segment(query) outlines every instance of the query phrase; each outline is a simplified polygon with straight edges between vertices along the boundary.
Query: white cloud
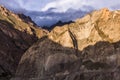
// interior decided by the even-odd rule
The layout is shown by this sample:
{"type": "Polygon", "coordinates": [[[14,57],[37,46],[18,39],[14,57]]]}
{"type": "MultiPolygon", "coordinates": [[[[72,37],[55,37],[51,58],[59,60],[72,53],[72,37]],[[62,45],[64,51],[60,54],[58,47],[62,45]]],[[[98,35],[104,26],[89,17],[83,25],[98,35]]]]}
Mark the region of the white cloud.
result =
{"type": "Polygon", "coordinates": [[[18,2],[21,6],[21,7],[26,9],[26,10],[39,11],[40,11],[41,7],[42,8],[48,3],[54,0],[18,0],[15,2],[18,2]]]}
{"type": "Polygon", "coordinates": [[[0,0],[0,4],[12,6],[10,7],[15,8],[19,6],[23,8],[23,9],[37,11],[41,11],[39,10],[45,11],[49,9],[50,8],[57,8],[53,10],[55,11],[53,12],[64,12],[68,9],[70,8],[75,9],[83,8],[81,7],[85,5],[87,6],[87,5],[97,9],[101,8],[106,7],[110,8],[117,5],[117,8],[116,6],[115,9],[119,9],[120,7],[119,5],[118,7],[119,4],[120,5],[120,0],[9,0],[11,1],[5,0],[0,0]]]}
{"type": "Polygon", "coordinates": [[[14,8],[15,9],[16,8],[20,8],[21,7],[18,2],[17,2],[14,0],[8,0],[10,1],[6,0],[0,0],[0,5],[5,5],[3,6],[14,8]]]}
{"type": "Polygon", "coordinates": [[[105,7],[112,9],[120,9],[120,0],[8,0],[10,1],[6,0],[0,0],[0,4],[4,5],[8,7],[10,9],[18,10],[19,11],[21,9],[25,9],[26,11],[23,12],[24,14],[27,13],[25,14],[30,13],[29,12],[29,10],[32,11],[39,11],[37,12],[33,12],[28,15],[31,16],[34,21],[40,25],[44,25],[47,24],[51,25],[51,24],[55,23],[55,21],[59,20],[66,21],[73,20],[77,18],[82,16],[83,15],[87,13],[82,13],[81,11],[85,12],[89,12],[91,10],[95,9],[99,9],[105,7]],[[40,12],[42,11],[47,11],[45,12],[40,12]],[[28,10],[28,12],[26,12],[28,13],[25,12],[28,10]],[[61,13],[56,13],[59,12],[61,13]]]}
{"type": "Polygon", "coordinates": [[[82,1],[83,0],[58,0],[51,2],[47,4],[44,8],[40,9],[43,11],[46,11],[50,8],[56,8],[55,12],[64,12],[68,10],[70,8],[78,9],[84,5],[86,0],[82,1]]]}
{"type": "Polygon", "coordinates": [[[52,20],[53,18],[49,16],[38,16],[40,17],[36,17],[42,20],[43,19],[52,20]]]}
{"type": "MultiPolygon", "coordinates": [[[[49,3],[42,8],[41,11],[46,11],[50,8],[57,8],[53,11],[56,12],[64,12],[68,10],[70,8],[74,9],[78,9],[83,8],[84,4],[86,6],[90,6],[96,9],[97,9],[101,8],[106,7],[110,8],[115,5],[120,4],[120,0],[54,0],[54,1],[49,3]]],[[[118,8],[119,10],[119,7],[118,8]]]]}

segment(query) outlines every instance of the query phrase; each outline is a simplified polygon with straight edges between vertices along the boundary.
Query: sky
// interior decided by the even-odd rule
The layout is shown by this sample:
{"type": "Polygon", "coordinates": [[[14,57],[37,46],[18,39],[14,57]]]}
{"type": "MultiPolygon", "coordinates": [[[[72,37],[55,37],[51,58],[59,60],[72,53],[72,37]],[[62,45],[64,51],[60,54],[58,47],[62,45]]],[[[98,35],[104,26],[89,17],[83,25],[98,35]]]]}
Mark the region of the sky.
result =
{"type": "Polygon", "coordinates": [[[27,15],[31,17],[33,21],[35,21],[38,25],[42,25],[42,26],[46,24],[46,25],[49,24],[47,25],[53,24],[54,21],[54,23],[59,19],[65,21],[77,19],[75,18],[80,17],[89,12],[92,10],[100,9],[105,7],[110,9],[113,10],[120,9],[120,0],[0,0],[0,5],[3,5],[8,8],[14,11],[18,11],[18,12],[20,11],[27,15]],[[73,18],[69,17],[72,16],[74,12],[75,15],[76,14],[74,18],[72,17],[73,18]],[[78,12],[80,13],[85,13],[82,15],[78,15],[77,11],[78,12]],[[66,19],[66,14],[67,16],[67,20],[64,19],[66,19]],[[56,19],[57,17],[58,19],[56,19]]]}

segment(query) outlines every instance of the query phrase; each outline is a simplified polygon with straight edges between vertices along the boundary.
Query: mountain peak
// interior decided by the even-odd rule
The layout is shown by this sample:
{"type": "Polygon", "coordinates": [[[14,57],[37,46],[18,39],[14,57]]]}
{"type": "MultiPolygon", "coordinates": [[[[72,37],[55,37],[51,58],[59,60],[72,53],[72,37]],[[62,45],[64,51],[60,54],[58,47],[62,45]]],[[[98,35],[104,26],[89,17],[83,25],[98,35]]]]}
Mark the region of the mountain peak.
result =
{"type": "Polygon", "coordinates": [[[19,14],[13,13],[13,12],[8,10],[8,9],[3,6],[0,6],[0,20],[3,20],[12,24],[13,25],[15,25],[13,27],[18,30],[24,32],[25,32],[31,35],[36,35],[36,37],[40,38],[42,35],[43,34],[45,33],[46,35],[47,31],[43,29],[42,29],[35,24],[30,17],[23,14],[19,14]]]}
{"type": "MultiPolygon", "coordinates": [[[[55,41],[64,46],[64,45],[65,43],[64,44],[65,41],[63,37],[65,36],[63,35],[69,36],[68,29],[69,28],[78,41],[78,43],[82,43],[81,44],[81,48],[80,46],[79,48],[80,50],[89,45],[89,44],[93,45],[94,44],[98,41],[104,41],[115,42],[120,40],[119,35],[120,37],[119,28],[120,28],[119,25],[120,25],[119,23],[120,17],[118,13],[120,12],[116,11],[118,12],[114,11],[110,11],[109,9],[105,8],[100,10],[94,11],[92,13],[88,14],[82,18],[76,20],[74,23],[66,24],[61,27],[59,27],[60,32],[59,33],[57,28],[55,28],[53,29],[50,34],[50,38],[55,41]],[[87,41],[87,39],[89,39],[93,41],[91,42],[87,41]],[[117,35],[112,35],[115,33],[117,35]],[[56,35],[62,35],[60,36],[56,37],[58,36],[56,35]],[[82,42],[80,41],[85,40],[82,42]],[[63,42],[62,40],[63,38],[63,42]],[[94,34],[95,33],[97,34],[94,34]]],[[[66,45],[69,44],[71,43],[69,42],[66,42],[66,45]]],[[[67,46],[65,46],[65,47],[69,47],[67,46]]],[[[68,39],[66,40],[68,41],[68,39]]],[[[80,44],[77,44],[79,45],[80,45],[80,44]]]]}
{"type": "Polygon", "coordinates": [[[0,5],[0,10],[8,10],[2,5],[0,5]]]}
{"type": "Polygon", "coordinates": [[[111,11],[107,8],[104,8],[99,11],[102,13],[101,18],[104,19],[108,19],[110,15],[111,11]]]}
{"type": "Polygon", "coordinates": [[[2,74],[11,75],[9,76],[14,75],[16,69],[19,61],[24,52],[35,42],[40,38],[45,35],[46,35],[47,31],[40,28],[36,25],[34,25],[34,24],[30,17],[26,16],[22,14],[16,14],[10,11],[3,6],[0,6],[0,46],[1,44],[0,49],[0,76],[5,76],[2,74]],[[1,72],[1,67],[2,69],[4,73],[1,72]]]}
{"type": "Polygon", "coordinates": [[[105,12],[110,10],[107,8],[103,8],[102,7],[101,11],[105,12]]]}
{"type": "Polygon", "coordinates": [[[8,16],[10,12],[10,11],[3,6],[0,6],[0,10],[4,16],[8,16]]]}
{"type": "MultiPolygon", "coordinates": [[[[56,26],[48,35],[48,37],[44,37],[42,38],[35,44],[30,48],[28,50],[22,57],[20,62],[16,73],[16,78],[19,74],[20,77],[29,77],[33,76],[34,78],[38,78],[38,77],[44,80],[50,79],[53,75],[54,79],[61,80],[65,79],[70,80],[85,80],[92,79],[90,80],[97,79],[95,80],[99,79],[97,78],[105,80],[106,79],[110,80],[111,76],[109,73],[112,74],[110,73],[118,74],[117,76],[119,76],[118,72],[116,71],[120,71],[120,43],[120,15],[118,11],[111,11],[107,9],[102,9],[93,12],[87,15],[81,19],[76,20],[74,23],[66,24],[65,24],[61,26],[56,26]],[[33,66],[28,66],[26,71],[26,65],[31,65],[33,66]],[[95,76],[90,74],[92,73],[91,72],[95,74],[95,76]],[[73,72],[79,73],[77,74],[73,74],[73,72]],[[104,72],[106,73],[106,71],[108,74],[104,74],[104,72]],[[107,71],[111,71],[112,72],[109,72],[107,71]],[[83,72],[83,73],[80,72],[84,71],[83,72]],[[33,74],[28,74],[31,73],[33,74]]],[[[120,77],[116,78],[116,75],[112,76],[112,80],[120,80],[120,77]]],[[[63,22],[57,22],[61,24],[63,22]]],[[[29,79],[24,79],[27,80],[31,80],[29,79]]]]}

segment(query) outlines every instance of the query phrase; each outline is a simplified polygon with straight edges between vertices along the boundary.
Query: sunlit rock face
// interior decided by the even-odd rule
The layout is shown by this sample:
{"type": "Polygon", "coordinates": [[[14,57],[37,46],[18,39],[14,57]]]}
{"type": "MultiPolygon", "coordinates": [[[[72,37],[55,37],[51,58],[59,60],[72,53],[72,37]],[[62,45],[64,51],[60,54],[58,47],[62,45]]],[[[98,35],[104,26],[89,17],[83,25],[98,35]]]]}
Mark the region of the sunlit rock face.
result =
{"type": "Polygon", "coordinates": [[[120,71],[120,42],[120,16],[119,11],[109,11],[109,10],[105,8],[91,13],[80,19],[77,19],[76,21],[69,24],[66,24],[62,26],[56,26],[46,37],[42,37],[38,42],[30,47],[25,53],[22,57],[19,63],[19,65],[16,72],[16,76],[11,80],[29,80],[33,79],[37,80],[96,80],[101,79],[106,80],[104,79],[110,80],[110,79],[114,80],[118,80],[120,79],[119,75],[120,71]]]}
{"type": "Polygon", "coordinates": [[[69,34],[67,34],[68,30],[69,29],[76,39],[77,41],[79,50],[81,50],[89,45],[94,45],[96,42],[101,41],[116,42],[120,40],[120,12],[118,11],[109,11],[109,10],[105,8],[98,11],[95,11],[89,14],[88,14],[84,17],[80,19],[77,19],[74,23],[63,25],[65,26],[60,27],[58,26],[53,29],[49,35],[50,35],[50,39],[51,39],[56,42],[64,46],[68,47],[72,47],[72,43],[71,38],[69,34]],[[65,37],[66,39],[63,38],[65,37]],[[63,40],[68,40],[66,41],[63,40]],[[67,36],[69,37],[66,37],[67,36]]]}
{"type": "Polygon", "coordinates": [[[46,35],[47,34],[47,30],[42,29],[35,24],[31,19],[29,16],[25,16],[24,14],[16,14],[10,11],[2,6],[0,6],[0,12],[1,10],[0,15],[0,20],[4,20],[12,24],[14,28],[22,32],[25,32],[31,35],[34,35],[39,38],[43,36],[41,35],[46,35]]]}

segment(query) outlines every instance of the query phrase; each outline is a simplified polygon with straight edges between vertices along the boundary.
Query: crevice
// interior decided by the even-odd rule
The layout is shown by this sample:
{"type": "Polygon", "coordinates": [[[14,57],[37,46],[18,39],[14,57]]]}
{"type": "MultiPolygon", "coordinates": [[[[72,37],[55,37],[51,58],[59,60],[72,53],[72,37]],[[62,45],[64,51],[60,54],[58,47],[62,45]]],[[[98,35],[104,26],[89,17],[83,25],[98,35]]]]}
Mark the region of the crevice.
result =
{"type": "Polygon", "coordinates": [[[112,38],[111,40],[108,35],[106,35],[103,31],[99,29],[98,25],[99,21],[96,21],[95,25],[94,26],[99,35],[102,39],[107,41],[112,42],[112,38]]]}
{"type": "Polygon", "coordinates": [[[68,31],[73,43],[74,48],[75,50],[76,56],[78,56],[78,45],[77,40],[73,33],[72,33],[69,28],[68,26],[68,31]]]}
{"type": "Polygon", "coordinates": [[[2,65],[0,65],[0,69],[3,71],[0,75],[0,79],[2,77],[8,78],[6,77],[12,77],[12,73],[9,71],[5,69],[4,69],[2,65]]]}

